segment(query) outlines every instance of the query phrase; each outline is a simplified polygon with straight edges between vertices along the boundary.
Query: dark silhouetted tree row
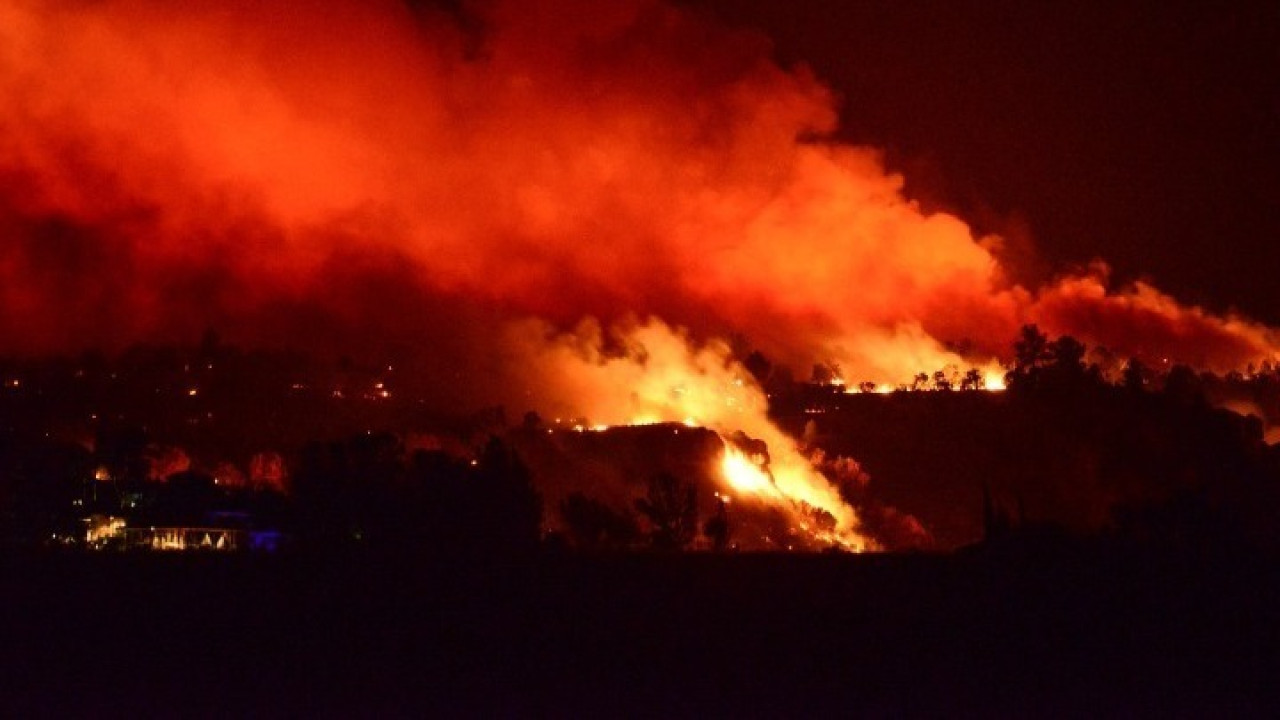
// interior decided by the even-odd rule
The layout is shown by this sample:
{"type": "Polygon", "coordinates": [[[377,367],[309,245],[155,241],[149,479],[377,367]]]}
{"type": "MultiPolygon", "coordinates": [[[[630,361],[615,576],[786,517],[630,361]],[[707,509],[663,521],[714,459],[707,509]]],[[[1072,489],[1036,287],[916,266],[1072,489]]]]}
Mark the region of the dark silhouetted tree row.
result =
{"type": "Polygon", "coordinates": [[[588,552],[630,550],[638,544],[641,532],[634,516],[629,513],[615,511],[607,505],[580,492],[573,492],[561,503],[560,512],[570,542],[574,548],[588,552]]]}
{"type": "Polygon", "coordinates": [[[830,454],[855,457],[870,476],[869,497],[919,518],[944,548],[981,540],[985,528],[1006,536],[1017,527],[1055,526],[1077,534],[1106,534],[1142,542],[1191,546],[1256,542],[1280,547],[1280,531],[1272,519],[1280,507],[1280,446],[1266,443],[1262,415],[1277,411],[1265,394],[1276,382],[1273,369],[1231,379],[1199,374],[1181,365],[1159,374],[1132,360],[1109,382],[1084,345],[1070,336],[1051,339],[1031,325],[1019,335],[1005,393],[903,393],[842,396],[829,402],[821,415],[810,415],[797,406],[775,408],[776,416],[798,436],[808,423],[810,441],[830,454]],[[1248,415],[1233,411],[1232,396],[1248,399],[1248,415]]]}
{"type": "Polygon", "coordinates": [[[660,473],[651,480],[646,497],[637,499],[635,503],[636,509],[647,518],[652,527],[652,542],[655,549],[670,551],[688,547],[698,532],[697,489],[693,484],[681,481],[672,474],[660,473]]]}
{"type": "Polygon", "coordinates": [[[701,533],[712,550],[724,551],[730,548],[733,528],[724,499],[718,498],[715,509],[704,522],[699,515],[697,489],[695,485],[681,480],[671,473],[661,472],[650,479],[645,496],[634,500],[633,507],[643,520],[643,525],[630,510],[619,511],[581,492],[573,492],[561,503],[560,511],[568,541],[574,549],[587,552],[611,552],[644,549],[669,552],[693,549],[701,533]]]}
{"type": "Polygon", "coordinates": [[[420,550],[487,555],[516,555],[530,553],[541,540],[541,501],[522,462],[500,439],[491,439],[473,462],[439,451],[419,450],[409,454],[397,437],[389,433],[361,434],[346,441],[308,444],[303,451],[294,484],[300,541],[311,547],[367,547],[379,550],[420,550]]]}
{"type": "MultiPolygon", "coordinates": [[[[28,544],[81,531],[85,515],[128,511],[131,522],[193,522],[198,510],[254,511],[295,528],[301,541],[317,546],[460,548],[493,553],[537,544],[541,509],[526,467],[505,443],[491,443],[472,462],[443,451],[408,451],[400,439],[417,430],[452,432],[420,414],[387,365],[363,370],[353,363],[325,364],[283,353],[243,352],[209,338],[197,348],[138,347],[111,359],[96,355],[40,361],[0,361],[0,517],[7,540],[28,544]],[[251,455],[267,448],[286,458],[294,495],[288,499],[270,488],[220,484],[213,470],[226,464],[246,468],[251,455]],[[187,465],[170,463],[164,453],[176,447],[192,454],[187,465]],[[393,428],[400,434],[364,432],[369,428],[393,428]]],[[[1069,337],[1052,339],[1031,325],[1017,337],[1005,393],[956,392],[847,394],[834,364],[816,366],[812,382],[800,382],[756,352],[745,358],[746,367],[770,390],[772,413],[812,446],[857,459],[873,480],[844,490],[872,528],[913,528],[896,520],[919,518],[927,532],[897,532],[898,537],[933,536],[946,548],[980,538],[984,487],[992,507],[1024,507],[1012,516],[1026,523],[1055,522],[1076,529],[1187,542],[1196,536],[1266,535],[1279,498],[1280,451],[1267,443],[1266,423],[1280,423],[1280,372],[1269,362],[1218,378],[1176,365],[1159,373],[1133,359],[1125,364],[1069,337]]],[[[600,502],[589,479],[556,487],[567,493],[553,499],[567,542],[579,549],[728,547],[733,536],[793,546],[785,518],[774,523],[732,514],[695,490],[701,470],[677,463],[658,472],[633,472],[627,480],[630,495],[600,502]]],[[[527,452],[517,436],[548,437],[536,414],[510,429],[502,408],[491,408],[467,420],[460,444],[470,446],[479,428],[501,435],[527,452]]],[[[565,452],[586,452],[599,463],[616,463],[619,449],[648,458],[656,447],[620,431],[609,445],[589,432],[565,452]]],[[[916,376],[915,389],[978,390],[983,375],[953,367],[916,376]]],[[[714,434],[686,432],[670,456],[698,458],[721,445],[714,434]]]]}

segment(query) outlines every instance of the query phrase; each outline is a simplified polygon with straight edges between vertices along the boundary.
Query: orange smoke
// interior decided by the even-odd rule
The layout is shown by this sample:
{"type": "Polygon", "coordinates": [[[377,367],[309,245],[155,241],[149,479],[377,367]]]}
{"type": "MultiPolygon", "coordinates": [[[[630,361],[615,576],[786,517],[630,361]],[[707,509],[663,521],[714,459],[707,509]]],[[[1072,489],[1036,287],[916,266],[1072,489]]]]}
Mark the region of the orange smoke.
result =
{"type": "Polygon", "coordinates": [[[522,367],[530,352],[499,328],[518,318],[541,318],[563,328],[581,320],[656,316],[701,338],[740,334],[772,357],[797,367],[834,360],[850,381],[903,382],[918,371],[985,363],[1005,353],[1020,324],[1031,322],[1114,350],[1222,369],[1277,355],[1274,330],[1182,306],[1145,283],[1114,293],[1099,273],[1073,275],[1041,288],[1025,288],[1001,266],[999,238],[978,238],[960,218],[921,210],[873,150],[832,143],[836,114],[832,94],[803,68],[780,69],[765,38],[653,0],[601,4],[571,0],[476,3],[456,15],[384,2],[13,2],[0,7],[0,351],[34,352],[193,337],[210,325],[239,341],[305,344],[370,336],[447,355],[456,363],[522,367]]]}
{"type": "Polygon", "coordinates": [[[767,400],[744,367],[732,359],[729,347],[720,341],[701,346],[655,319],[605,332],[594,322],[585,322],[573,333],[558,333],[540,322],[514,326],[507,343],[522,359],[519,374],[530,380],[520,391],[523,401],[557,415],[583,418],[582,426],[665,423],[683,423],[709,428],[723,437],[741,432],[766,445],[769,458],[767,470],[727,442],[722,468],[726,489],[788,511],[796,523],[803,522],[807,507],[827,513],[835,522],[835,535],[825,539],[857,550],[873,543],[860,535],[857,515],[824,476],[814,469],[795,442],[767,418],[767,400]]]}

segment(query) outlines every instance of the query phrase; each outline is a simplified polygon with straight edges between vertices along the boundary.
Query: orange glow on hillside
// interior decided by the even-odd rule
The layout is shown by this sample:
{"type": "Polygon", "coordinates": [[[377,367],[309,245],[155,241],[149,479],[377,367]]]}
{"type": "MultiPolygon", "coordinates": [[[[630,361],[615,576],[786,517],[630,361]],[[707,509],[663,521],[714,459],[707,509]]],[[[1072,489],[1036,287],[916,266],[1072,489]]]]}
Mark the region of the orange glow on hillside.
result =
{"type": "Polygon", "coordinates": [[[774,491],[770,478],[760,465],[736,447],[726,443],[721,468],[725,480],[734,490],[744,493],[766,495],[774,491]]]}
{"type": "MultiPolygon", "coordinates": [[[[1019,277],[999,237],[983,236],[959,217],[921,205],[879,150],[840,142],[835,95],[803,66],[781,67],[765,38],[663,0],[501,0],[463,4],[471,18],[388,0],[329,0],[283,5],[213,0],[58,2],[18,0],[0,10],[0,353],[80,352],[150,341],[192,341],[209,327],[238,344],[410,356],[434,407],[533,409],[545,417],[583,418],[582,431],[608,424],[682,422],[764,442],[770,454],[767,471],[726,453],[725,481],[831,515],[839,542],[863,546],[859,517],[795,441],[768,419],[767,398],[735,358],[757,349],[775,366],[801,372],[819,362],[839,366],[841,380],[886,392],[911,385],[916,373],[977,367],[987,390],[1001,390],[1011,342],[1025,323],[1127,354],[1224,371],[1280,356],[1276,330],[1245,318],[1182,304],[1146,281],[1115,287],[1103,262],[1044,281],[1019,277]]],[[[252,484],[278,486],[288,481],[275,457],[254,458],[252,484]]],[[[367,391],[370,398],[401,399],[399,383],[367,391]]]]}

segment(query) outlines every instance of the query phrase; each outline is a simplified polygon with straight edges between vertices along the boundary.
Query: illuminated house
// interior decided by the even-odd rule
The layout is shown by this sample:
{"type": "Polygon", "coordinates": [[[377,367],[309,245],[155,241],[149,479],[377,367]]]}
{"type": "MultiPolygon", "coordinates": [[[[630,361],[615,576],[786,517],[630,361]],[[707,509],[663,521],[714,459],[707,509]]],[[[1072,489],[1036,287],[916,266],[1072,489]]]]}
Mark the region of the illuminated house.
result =
{"type": "Polygon", "coordinates": [[[126,527],[127,522],[125,518],[111,515],[95,514],[83,519],[86,524],[85,540],[86,546],[97,549],[101,549],[124,538],[123,532],[126,527]]]}
{"type": "Polygon", "coordinates": [[[248,530],[222,527],[150,527],[125,528],[121,531],[124,549],[161,550],[233,551],[251,548],[250,534],[248,530]]]}
{"type": "Polygon", "coordinates": [[[130,526],[130,518],[105,514],[94,514],[81,520],[85,524],[84,547],[97,550],[110,549],[164,551],[213,551],[217,552],[260,551],[271,552],[281,549],[287,542],[287,536],[279,530],[254,527],[249,513],[234,511],[205,512],[200,518],[187,517],[188,522],[182,522],[176,517],[133,518],[134,525],[130,526]]]}

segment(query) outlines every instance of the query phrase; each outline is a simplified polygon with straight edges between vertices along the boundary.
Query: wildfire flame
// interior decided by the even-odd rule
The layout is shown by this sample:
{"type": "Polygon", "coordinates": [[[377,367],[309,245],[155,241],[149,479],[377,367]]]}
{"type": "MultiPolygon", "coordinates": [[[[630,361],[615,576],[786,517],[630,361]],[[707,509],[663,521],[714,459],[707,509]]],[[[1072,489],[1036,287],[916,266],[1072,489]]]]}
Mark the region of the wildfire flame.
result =
{"type": "Polygon", "coordinates": [[[726,482],[737,492],[767,496],[777,492],[769,475],[752,459],[739,449],[725,441],[721,471],[726,482]]]}
{"type": "MultiPolygon", "coordinates": [[[[829,487],[826,479],[798,452],[784,449],[782,463],[767,462],[762,454],[745,451],[713,428],[704,428],[691,418],[686,418],[680,425],[711,430],[721,442],[722,452],[717,470],[726,492],[715,491],[713,496],[725,503],[731,503],[735,496],[781,511],[791,519],[791,531],[803,534],[818,546],[838,546],[847,550],[859,552],[877,547],[874,542],[856,531],[856,514],[829,487]],[[834,530],[824,530],[812,521],[808,514],[815,510],[826,513],[838,522],[834,530]],[[774,473],[779,473],[788,482],[789,492],[781,488],[774,473]]],[[[647,416],[633,419],[621,426],[647,426],[669,422],[647,416]]],[[[618,426],[598,424],[590,427],[579,424],[572,426],[573,432],[604,432],[618,426]]],[[[789,442],[783,448],[792,448],[789,442]]]]}
{"type": "Polygon", "coordinates": [[[876,150],[837,143],[834,95],[805,69],[779,67],[762,38],[661,0],[498,0],[464,5],[459,15],[392,2],[329,0],[301,4],[184,1],[63,3],[18,0],[0,10],[0,352],[75,351],[145,340],[189,340],[210,326],[237,342],[390,353],[411,339],[427,399],[443,407],[525,404],[540,411],[605,423],[694,421],[723,435],[744,432],[769,446],[769,484],[726,451],[731,486],[770,487],[789,502],[830,513],[841,537],[859,543],[857,515],[768,416],[765,397],[719,338],[741,336],[775,362],[795,369],[832,360],[854,381],[885,392],[941,367],[979,367],[990,391],[1004,385],[998,361],[1025,322],[1127,355],[1166,357],[1217,371],[1280,355],[1274,329],[1180,304],[1144,281],[1116,290],[1103,263],[1034,287],[1002,262],[1001,238],[977,236],[959,217],[922,210],[876,150]]]}
{"type": "Polygon", "coordinates": [[[686,332],[653,318],[647,322],[605,330],[595,323],[584,323],[573,333],[558,333],[540,323],[528,323],[509,339],[529,359],[522,375],[539,379],[522,393],[533,406],[549,409],[554,417],[584,417],[598,425],[694,424],[718,433],[725,448],[721,469],[726,486],[787,513],[798,527],[808,508],[828,514],[834,521],[834,529],[824,541],[859,550],[874,544],[860,533],[857,515],[823,474],[813,467],[795,441],[768,418],[768,398],[723,342],[697,343],[686,332]],[[739,432],[764,445],[770,458],[766,469],[728,439],[739,432]]]}

